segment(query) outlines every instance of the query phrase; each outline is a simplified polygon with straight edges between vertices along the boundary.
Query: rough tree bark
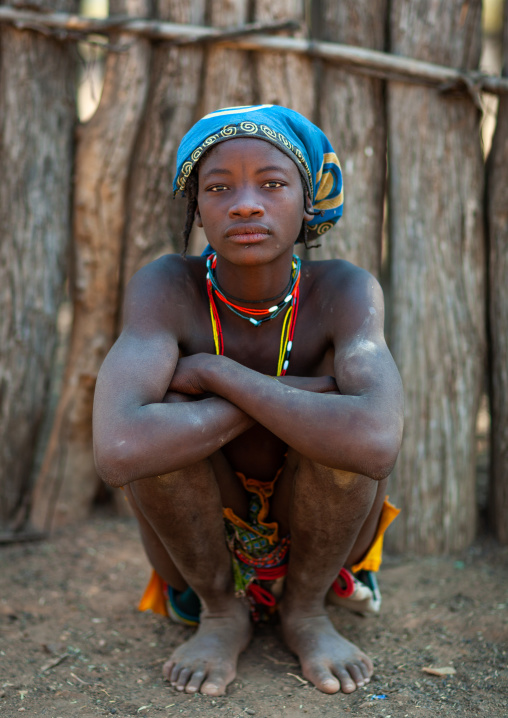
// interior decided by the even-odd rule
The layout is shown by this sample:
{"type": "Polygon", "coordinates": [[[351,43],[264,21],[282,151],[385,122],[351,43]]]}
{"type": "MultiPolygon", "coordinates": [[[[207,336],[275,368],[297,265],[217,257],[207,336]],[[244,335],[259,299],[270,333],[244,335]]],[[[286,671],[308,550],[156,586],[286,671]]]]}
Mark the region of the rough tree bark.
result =
{"type": "MultiPolygon", "coordinates": [[[[380,270],[386,166],[386,121],[383,81],[354,74],[347,68],[341,68],[328,63],[322,63],[319,75],[319,86],[316,121],[330,139],[342,164],[344,179],[344,214],[336,228],[329,231],[321,240],[322,247],[312,251],[311,256],[317,259],[341,257],[367,269],[377,276],[380,270]]],[[[317,0],[318,17],[313,13],[313,34],[323,40],[378,50],[384,50],[387,0],[317,0]]]]}
{"type": "MultiPolygon", "coordinates": [[[[406,397],[405,433],[402,449],[392,479],[391,496],[403,510],[388,538],[391,548],[425,555],[464,549],[474,537],[476,517],[475,494],[475,426],[484,369],[485,266],[482,206],[483,192],[483,165],[479,139],[479,114],[470,96],[446,94],[424,88],[390,81],[388,89],[389,157],[389,208],[391,253],[392,313],[391,347],[402,376],[406,397]]],[[[391,14],[391,52],[465,69],[476,68],[480,57],[481,1],[393,0],[391,14]]]]}
{"type": "MultiPolygon", "coordinates": [[[[508,404],[506,399],[508,393],[508,174],[506,161],[508,156],[508,96],[500,99],[496,130],[487,166],[487,203],[490,255],[490,318],[491,402],[492,420],[491,451],[490,516],[493,529],[499,541],[508,545],[508,404]]],[[[503,75],[508,76],[508,3],[505,7],[503,49],[503,75]]]]}
{"type": "MultiPolygon", "coordinates": [[[[29,31],[19,31],[4,25],[0,30],[0,165],[2,172],[0,187],[0,531],[20,530],[26,520],[31,491],[30,480],[39,428],[49,401],[49,387],[53,355],[56,342],[56,320],[63,287],[70,229],[71,178],[75,113],[73,92],[74,64],[69,46],[29,31]]],[[[79,6],[77,0],[60,0],[54,9],[75,12],[79,6]]]]}
{"type": "MultiPolygon", "coordinates": [[[[254,54],[254,77],[256,102],[267,104],[276,104],[292,108],[312,120],[314,115],[315,93],[313,63],[310,58],[287,53],[264,52],[254,54]]],[[[254,14],[253,21],[264,21],[290,19],[305,20],[305,0],[256,0],[254,7],[254,14]]]]}
{"type": "MultiPolygon", "coordinates": [[[[181,235],[184,225],[186,204],[179,198],[173,200],[172,181],[176,166],[176,155],[180,140],[197,118],[197,107],[200,97],[200,81],[203,58],[203,49],[199,47],[172,47],[165,43],[155,46],[150,73],[150,92],[130,171],[128,211],[122,272],[122,282],[125,287],[131,277],[140,267],[164,253],[182,251],[181,235]]],[[[205,0],[158,0],[158,19],[179,23],[205,24],[205,0]]]]}
{"type": "MultiPolygon", "coordinates": [[[[253,80],[253,68],[251,55],[247,52],[211,46],[206,54],[202,100],[199,116],[223,107],[248,105],[254,103],[253,80]]],[[[244,24],[249,21],[249,0],[209,0],[208,5],[209,13],[208,24],[215,27],[231,27],[244,24]]]]}
{"type": "MultiPolygon", "coordinates": [[[[74,315],[71,342],[62,390],[45,456],[35,489],[32,521],[35,526],[47,528],[75,521],[87,516],[99,483],[93,463],[91,422],[94,389],[98,370],[115,337],[119,298],[119,284],[126,205],[126,187],[132,151],[146,98],[150,50],[149,41],[129,39],[130,49],[126,54],[111,53],[107,58],[104,89],[98,110],[89,122],[79,128],[76,161],[73,222],[74,230],[73,270],[71,274],[74,315]]],[[[110,12],[142,16],[148,16],[149,0],[111,0],[110,12]]],[[[53,93],[52,102],[59,93],[53,93]]]]}

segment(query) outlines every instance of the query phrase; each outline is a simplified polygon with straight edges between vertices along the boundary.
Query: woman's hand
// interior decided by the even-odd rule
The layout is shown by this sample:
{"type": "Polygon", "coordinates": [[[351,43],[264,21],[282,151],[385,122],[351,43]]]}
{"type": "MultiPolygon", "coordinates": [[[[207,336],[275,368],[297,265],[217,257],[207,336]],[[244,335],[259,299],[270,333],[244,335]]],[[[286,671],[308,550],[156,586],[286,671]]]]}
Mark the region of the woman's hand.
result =
{"type": "MultiPolygon", "coordinates": [[[[204,353],[201,353],[179,359],[169,388],[170,392],[176,392],[186,395],[196,395],[205,393],[210,390],[206,385],[206,379],[207,371],[212,368],[212,363],[223,363],[228,360],[222,357],[204,353]]],[[[272,377],[283,384],[301,390],[316,393],[322,393],[341,394],[333,376],[308,377],[286,376],[281,377],[272,377]]]]}
{"type": "Polygon", "coordinates": [[[206,393],[208,390],[204,385],[207,367],[213,362],[223,358],[204,353],[200,353],[179,359],[169,387],[169,391],[187,395],[196,395],[206,393]]]}

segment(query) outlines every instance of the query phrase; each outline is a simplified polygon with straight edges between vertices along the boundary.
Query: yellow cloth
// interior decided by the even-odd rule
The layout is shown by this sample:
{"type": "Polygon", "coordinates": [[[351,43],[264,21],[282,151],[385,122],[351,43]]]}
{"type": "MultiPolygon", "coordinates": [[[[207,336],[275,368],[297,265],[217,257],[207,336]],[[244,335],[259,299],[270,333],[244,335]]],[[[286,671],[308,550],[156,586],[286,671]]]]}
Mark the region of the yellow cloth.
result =
{"type": "Polygon", "coordinates": [[[138,607],[139,611],[151,610],[155,613],[168,617],[169,617],[166,602],[165,591],[164,593],[165,584],[162,578],[152,568],[152,574],[138,607]]]}
{"type": "MultiPolygon", "coordinates": [[[[400,511],[388,501],[388,496],[384,501],[378,526],[374,539],[368,551],[362,560],[353,566],[351,571],[356,572],[360,570],[378,571],[382,561],[382,554],[384,534],[388,527],[398,515],[400,511]]],[[[169,616],[166,603],[166,599],[164,591],[165,586],[164,582],[156,572],[152,569],[152,574],[138,607],[139,611],[151,610],[155,613],[165,616],[169,616]]]]}
{"type": "Polygon", "coordinates": [[[377,572],[382,562],[382,554],[384,534],[388,527],[398,515],[401,511],[390,503],[387,496],[384,501],[378,526],[374,539],[368,551],[362,560],[351,568],[354,573],[360,570],[364,570],[377,572]]]}

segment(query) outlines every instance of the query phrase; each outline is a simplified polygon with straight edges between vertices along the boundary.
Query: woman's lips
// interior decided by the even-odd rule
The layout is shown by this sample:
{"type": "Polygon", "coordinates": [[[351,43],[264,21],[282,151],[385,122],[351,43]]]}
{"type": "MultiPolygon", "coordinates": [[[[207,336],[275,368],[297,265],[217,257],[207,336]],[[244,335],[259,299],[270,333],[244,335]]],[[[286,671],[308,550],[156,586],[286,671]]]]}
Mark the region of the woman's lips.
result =
{"type": "Polygon", "coordinates": [[[231,227],[226,231],[225,236],[237,243],[246,244],[251,244],[265,240],[270,233],[268,228],[264,225],[244,224],[239,225],[235,225],[231,227]]]}

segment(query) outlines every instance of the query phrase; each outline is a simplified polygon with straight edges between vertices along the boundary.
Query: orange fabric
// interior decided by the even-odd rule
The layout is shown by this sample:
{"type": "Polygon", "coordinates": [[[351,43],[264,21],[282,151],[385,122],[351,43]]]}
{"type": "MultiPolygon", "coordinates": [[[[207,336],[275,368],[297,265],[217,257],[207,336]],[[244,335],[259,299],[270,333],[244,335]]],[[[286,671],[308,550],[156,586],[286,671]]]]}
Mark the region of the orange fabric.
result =
{"type": "Polygon", "coordinates": [[[138,606],[138,610],[141,611],[151,610],[155,613],[168,617],[169,617],[164,590],[165,584],[161,577],[157,574],[155,570],[152,570],[151,577],[140,602],[138,606]]]}
{"type": "Polygon", "coordinates": [[[380,518],[376,534],[372,543],[367,553],[362,560],[350,569],[354,572],[361,570],[374,571],[378,571],[382,562],[382,554],[384,534],[388,527],[399,514],[400,510],[390,503],[387,496],[384,501],[380,518]]]}
{"type": "MultiPolygon", "coordinates": [[[[169,617],[165,593],[165,584],[162,578],[152,568],[152,573],[141,600],[138,606],[139,611],[151,610],[155,613],[169,617]]],[[[254,479],[248,479],[238,471],[237,474],[245,488],[255,492],[260,498],[262,505],[262,509],[260,513],[260,518],[266,518],[269,508],[268,498],[273,494],[273,489],[282,469],[281,467],[271,482],[259,482],[254,479]]],[[[241,526],[245,523],[233,513],[232,509],[226,508],[223,511],[224,516],[241,526]]],[[[266,523],[260,522],[266,526],[273,529],[273,533],[269,540],[275,544],[278,540],[278,523],[266,523]]],[[[251,526],[245,524],[245,528],[252,530],[251,526]]]]}
{"type": "MultiPolygon", "coordinates": [[[[362,560],[351,568],[353,572],[362,570],[378,571],[382,562],[382,554],[384,534],[388,527],[401,511],[391,504],[386,496],[383,506],[376,534],[370,548],[362,560]]],[[[138,607],[140,611],[151,610],[155,613],[169,617],[164,590],[164,582],[153,569],[152,574],[138,607]]],[[[238,474],[244,484],[249,483],[254,489],[253,479],[245,479],[244,475],[238,474]]],[[[229,509],[224,509],[224,515],[229,517],[229,511],[239,523],[244,523],[229,509]]],[[[268,485],[272,490],[267,487],[266,495],[271,496],[275,480],[268,485]]],[[[251,531],[253,527],[248,527],[251,531]]],[[[265,524],[270,526],[273,524],[265,524]]]]}
{"type": "Polygon", "coordinates": [[[247,478],[240,472],[235,472],[242,482],[245,489],[249,492],[254,493],[259,497],[261,504],[261,509],[258,516],[258,521],[260,525],[272,530],[271,536],[267,536],[257,531],[255,527],[247,523],[235,514],[231,508],[223,508],[223,517],[227,519],[232,523],[237,526],[251,532],[256,533],[267,538],[270,544],[277,544],[279,540],[278,531],[278,522],[272,522],[268,523],[263,520],[267,517],[269,510],[269,503],[268,499],[273,495],[274,486],[282,471],[282,466],[277,472],[273,480],[269,482],[263,482],[251,478],[247,478]]]}

